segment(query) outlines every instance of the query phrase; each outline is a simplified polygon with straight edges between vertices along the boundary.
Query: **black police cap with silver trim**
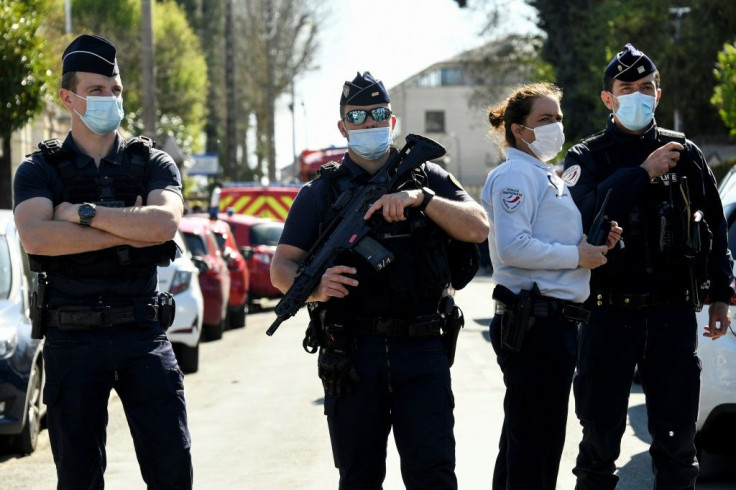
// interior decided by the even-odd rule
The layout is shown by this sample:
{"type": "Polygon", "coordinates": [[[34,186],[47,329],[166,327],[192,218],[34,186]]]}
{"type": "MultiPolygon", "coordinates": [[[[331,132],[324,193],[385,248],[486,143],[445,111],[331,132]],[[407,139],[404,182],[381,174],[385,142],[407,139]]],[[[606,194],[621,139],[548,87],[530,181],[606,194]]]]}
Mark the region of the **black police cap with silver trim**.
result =
{"type": "Polygon", "coordinates": [[[118,75],[119,71],[116,59],[116,46],[106,39],[99,36],[93,35],[83,34],[70,43],[63,54],[62,62],[63,66],[62,71],[62,75],[71,72],[84,72],[95,73],[110,77],[118,75]]]}
{"type": "Polygon", "coordinates": [[[605,71],[605,76],[609,78],[616,79],[627,82],[632,82],[640,79],[657,70],[656,66],[648,56],[634,47],[631,43],[627,43],[623,50],[616,54],[610,62],[605,71]]]}
{"type": "Polygon", "coordinates": [[[389,103],[390,101],[388,94],[382,82],[376,79],[366,70],[362,75],[358,72],[355,78],[351,81],[346,81],[343,87],[340,101],[340,105],[346,105],[365,106],[383,103],[389,103]]]}

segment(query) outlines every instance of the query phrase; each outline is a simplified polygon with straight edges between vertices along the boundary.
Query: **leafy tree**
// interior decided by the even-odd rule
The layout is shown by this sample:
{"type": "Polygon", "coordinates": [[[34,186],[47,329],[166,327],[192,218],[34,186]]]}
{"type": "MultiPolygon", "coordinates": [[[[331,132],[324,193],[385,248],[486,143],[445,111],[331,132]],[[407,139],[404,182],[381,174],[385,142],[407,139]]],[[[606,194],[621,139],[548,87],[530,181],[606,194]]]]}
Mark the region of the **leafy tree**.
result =
{"type": "Polygon", "coordinates": [[[722,51],[718,53],[718,63],[714,73],[717,83],[711,101],[713,105],[717,107],[720,116],[725,126],[729,128],[731,136],[736,136],[736,42],[729,44],[724,44],[722,51]]]}
{"type": "Polygon", "coordinates": [[[0,138],[2,142],[2,154],[0,158],[0,208],[12,208],[12,202],[11,145],[12,132],[24,126],[40,112],[47,100],[46,96],[49,89],[49,59],[44,39],[41,30],[41,20],[49,6],[47,0],[30,0],[23,2],[8,0],[0,0],[0,59],[2,66],[0,73],[0,105],[4,114],[0,119],[0,138]]]}
{"type": "MultiPolygon", "coordinates": [[[[630,42],[650,55],[660,71],[663,96],[657,110],[657,123],[666,127],[674,127],[675,108],[681,114],[682,129],[692,136],[723,133],[723,124],[709,102],[715,85],[712,72],[723,43],[731,40],[736,29],[736,3],[731,0],[688,0],[689,11],[678,18],[670,10],[675,5],[671,0],[654,0],[644,3],[632,0],[524,0],[538,11],[537,24],[547,37],[541,57],[555,67],[557,84],[566,92],[562,102],[567,140],[574,141],[603,128],[607,111],[599,99],[603,70],[612,56],[630,42]]],[[[475,0],[474,8],[484,8],[489,21],[487,31],[491,33],[498,29],[504,13],[510,6],[509,0],[475,0]]]]}
{"type": "MultiPolygon", "coordinates": [[[[199,136],[206,121],[207,70],[199,40],[191,28],[184,12],[173,0],[165,0],[153,3],[153,17],[156,97],[157,103],[157,140],[171,132],[184,153],[199,151],[199,136]]],[[[84,32],[98,34],[111,40],[118,47],[117,58],[124,86],[124,101],[126,112],[125,127],[133,134],[142,133],[141,19],[140,0],[121,0],[115,3],[115,8],[99,9],[99,0],[73,0],[72,5],[72,25],[75,34],[60,36],[62,26],[57,20],[50,28],[55,29],[60,39],[57,47],[60,53],[71,39],[84,32]]]]}
{"type": "Polygon", "coordinates": [[[290,87],[294,77],[310,68],[317,48],[317,34],[321,21],[326,17],[320,13],[317,1],[294,2],[290,0],[260,0],[247,2],[233,13],[241,35],[236,50],[236,84],[238,89],[239,131],[248,128],[250,115],[254,113],[256,121],[256,150],[257,160],[255,177],[265,174],[273,181],[276,177],[273,125],[273,101],[290,87]],[[269,3],[272,10],[270,30],[268,17],[269,3]],[[269,81],[269,63],[271,63],[272,76],[269,81]],[[264,161],[267,165],[263,170],[264,161]]]}
{"type": "Polygon", "coordinates": [[[225,92],[225,50],[224,39],[225,9],[223,3],[230,0],[176,0],[185,11],[190,24],[199,38],[207,66],[207,77],[209,84],[207,102],[207,110],[208,116],[205,123],[206,145],[205,151],[212,153],[224,152],[225,128],[225,115],[227,110],[225,92]]]}

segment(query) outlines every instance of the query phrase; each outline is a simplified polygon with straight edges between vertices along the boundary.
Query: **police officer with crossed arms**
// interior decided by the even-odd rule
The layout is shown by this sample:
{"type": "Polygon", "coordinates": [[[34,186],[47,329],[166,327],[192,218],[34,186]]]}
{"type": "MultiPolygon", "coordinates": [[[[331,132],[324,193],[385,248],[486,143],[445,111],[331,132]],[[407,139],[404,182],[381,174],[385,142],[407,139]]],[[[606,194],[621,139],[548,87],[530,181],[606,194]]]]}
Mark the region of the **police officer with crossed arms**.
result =
{"type": "Polygon", "coordinates": [[[71,130],[64,142],[48,141],[20,164],[14,182],[14,215],[22,243],[30,256],[32,269],[40,274],[33,314],[34,330],[46,336],[43,352],[46,375],[44,400],[48,407],[48,428],[60,490],[99,489],[104,487],[107,405],[111,390],[115,389],[123,403],[144,482],[152,489],[192,489],[192,468],[182,374],[165,331],[173,319],[173,303],[167,294],[157,294],[157,265],[172,261],[177,248],[172,240],[183,211],[180,174],[170,155],[152,148],[151,142],[137,138],[126,143],[117,131],[123,116],[123,88],[114,45],[102,37],[84,34],[75,39],[64,52],[60,98],[71,117],[71,130]]]}

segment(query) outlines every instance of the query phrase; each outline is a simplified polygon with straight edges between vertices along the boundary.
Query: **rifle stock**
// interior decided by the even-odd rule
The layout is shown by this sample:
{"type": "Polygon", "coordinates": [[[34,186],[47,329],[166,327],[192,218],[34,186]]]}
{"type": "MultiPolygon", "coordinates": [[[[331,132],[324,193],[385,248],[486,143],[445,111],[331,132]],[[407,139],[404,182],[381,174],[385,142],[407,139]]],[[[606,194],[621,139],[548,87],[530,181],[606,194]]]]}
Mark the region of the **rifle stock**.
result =
{"type": "Polygon", "coordinates": [[[406,145],[398,152],[393,153],[383,168],[364,186],[355,190],[350,196],[345,205],[340,208],[338,214],[310,250],[300,265],[293,284],[275,307],[276,319],[266,332],[270,337],[275,332],[282,322],[296,314],[319,283],[326,269],[332,266],[337,255],[348,250],[353,250],[371,263],[375,270],[380,271],[392,262],[394,256],[379,243],[367,235],[381,223],[380,217],[374,214],[369,221],[362,219],[368,208],[383,195],[390,193],[405,175],[425,162],[439,157],[445,154],[445,149],[438,143],[421,135],[407,134],[406,145]]]}

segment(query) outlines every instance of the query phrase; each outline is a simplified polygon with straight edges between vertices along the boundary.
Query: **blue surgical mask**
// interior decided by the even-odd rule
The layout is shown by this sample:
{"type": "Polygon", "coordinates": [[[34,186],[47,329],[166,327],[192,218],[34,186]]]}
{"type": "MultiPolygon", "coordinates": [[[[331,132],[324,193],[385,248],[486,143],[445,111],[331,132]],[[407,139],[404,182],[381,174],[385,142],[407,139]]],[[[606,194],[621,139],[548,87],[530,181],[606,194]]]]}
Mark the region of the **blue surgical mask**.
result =
{"type": "Polygon", "coordinates": [[[636,131],[644,128],[651,123],[656,105],[656,97],[647,95],[637,91],[633,93],[624,95],[616,96],[619,104],[618,110],[614,113],[619,122],[629,130],[636,131]]]}
{"type": "Polygon", "coordinates": [[[124,114],[122,97],[108,96],[91,96],[83,97],[71,92],[74,95],[87,101],[87,106],[85,114],[81,115],[75,110],[84,124],[93,132],[100,135],[105,135],[117,129],[123,118],[124,114]]]}
{"type": "Polygon", "coordinates": [[[392,142],[391,133],[391,128],[388,126],[383,127],[355,130],[346,130],[348,133],[348,147],[361,157],[367,160],[376,160],[383,156],[388,150],[392,142]]]}

